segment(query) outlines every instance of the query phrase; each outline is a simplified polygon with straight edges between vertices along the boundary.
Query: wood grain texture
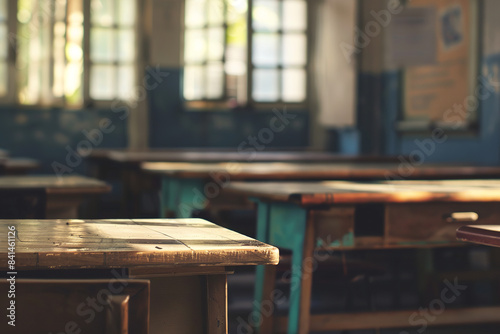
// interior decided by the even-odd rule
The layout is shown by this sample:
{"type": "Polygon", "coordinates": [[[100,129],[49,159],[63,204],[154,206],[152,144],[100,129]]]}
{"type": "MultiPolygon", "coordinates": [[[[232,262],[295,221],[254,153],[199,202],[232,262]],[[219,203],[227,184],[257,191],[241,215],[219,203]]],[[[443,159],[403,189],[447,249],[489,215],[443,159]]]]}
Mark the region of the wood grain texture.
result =
{"type": "Polygon", "coordinates": [[[102,181],[92,178],[80,176],[63,176],[61,177],[48,175],[38,176],[33,176],[4,176],[0,177],[0,190],[23,190],[28,191],[44,189],[47,194],[97,194],[110,192],[111,188],[109,185],[102,181]]]}
{"type": "MultiPolygon", "coordinates": [[[[278,249],[245,236],[200,219],[170,220],[150,219],[140,220],[103,220],[97,221],[69,220],[0,220],[0,241],[6,245],[8,226],[15,226],[17,231],[16,250],[16,268],[21,269],[82,268],[137,267],[155,266],[160,267],[191,266],[227,266],[269,264],[277,264],[279,260],[278,249]]],[[[7,267],[7,250],[0,250],[0,266],[4,271],[7,267]]]]}
{"type": "Polygon", "coordinates": [[[207,291],[207,334],[226,334],[228,330],[227,311],[227,280],[226,275],[210,275],[206,277],[207,291]]]}
{"type": "Polygon", "coordinates": [[[141,164],[142,171],[182,178],[202,178],[207,179],[221,174],[232,180],[320,180],[337,179],[341,180],[366,179],[398,180],[411,179],[438,179],[500,177],[500,167],[451,166],[447,165],[423,165],[414,169],[410,172],[401,172],[401,165],[396,163],[382,163],[340,162],[316,163],[311,159],[309,163],[299,162],[290,162],[248,163],[235,161],[216,163],[197,162],[193,158],[193,162],[146,162],[141,164]]]}
{"type": "Polygon", "coordinates": [[[270,201],[294,202],[306,206],[345,204],[378,203],[414,203],[437,202],[500,202],[500,180],[451,180],[447,181],[384,181],[362,182],[338,181],[308,182],[232,182],[226,186],[224,190],[230,192],[270,201]]]}
{"type": "Polygon", "coordinates": [[[500,223],[500,204],[493,202],[484,202],[478,203],[470,202],[462,203],[406,203],[390,204],[385,206],[385,225],[384,242],[389,244],[394,243],[417,243],[424,242],[428,243],[443,242],[456,242],[456,229],[466,224],[473,225],[496,225],[500,223]],[[477,218],[469,221],[451,221],[447,218],[454,213],[468,213],[475,214],[477,218]]]}
{"type": "Polygon", "coordinates": [[[500,247],[500,225],[494,225],[490,226],[486,225],[476,225],[472,226],[470,225],[458,227],[456,234],[458,240],[479,244],[496,247],[500,247]]]}

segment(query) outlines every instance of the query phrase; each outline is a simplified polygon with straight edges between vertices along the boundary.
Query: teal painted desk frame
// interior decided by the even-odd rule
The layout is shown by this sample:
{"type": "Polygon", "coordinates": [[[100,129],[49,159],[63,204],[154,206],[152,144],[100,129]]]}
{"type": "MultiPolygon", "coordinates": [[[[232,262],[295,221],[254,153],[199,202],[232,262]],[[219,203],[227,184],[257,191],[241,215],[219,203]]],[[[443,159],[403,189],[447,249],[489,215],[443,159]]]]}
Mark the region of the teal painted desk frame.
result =
{"type": "MultiPolygon", "coordinates": [[[[254,200],[257,204],[258,221],[257,226],[257,240],[293,251],[292,266],[289,321],[288,322],[288,333],[298,333],[300,320],[308,316],[300,313],[300,305],[301,297],[311,292],[311,280],[303,281],[303,275],[304,269],[302,265],[304,258],[313,256],[313,252],[304,252],[305,241],[314,239],[314,231],[307,225],[314,226],[307,223],[308,210],[299,206],[287,203],[270,203],[254,200]],[[306,236],[306,230],[310,231],[306,236]]],[[[165,217],[169,211],[174,213],[177,218],[190,218],[193,209],[203,209],[205,203],[200,203],[199,198],[203,192],[205,183],[203,179],[178,178],[166,176],[162,176],[160,216],[165,217]]],[[[256,279],[254,312],[261,314],[260,305],[263,299],[265,285],[269,284],[265,279],[266,266],[258,266],[256,279]]],[[[271,318],[261,319],[268,324],[271,318]]],[[[266,268],[270,271],[276,270],[274,268],[266,268]]]]}
{"type": "MultiPolygon", "coordinates": [[[[354,246],[354,236],[352,232],[343,236],[341,240],[329,240],[329,244],[325,245],[321,240],[315,240],[314,208],[306,208],[296,204],[281,202],[267,202],[254,198],[249,198],[257,205],[257,240],[274,246],[292,251],[291,276],[288,322],[288,334],[307,333],[310,320],[310,295],[312,287],[312,270],[309,266],[313,264],[308,258],[313,259],[314,251],[317,246],[341,247],[349,247],[354,246]]],[[[160,216],[165,219],[170,212],[177,218],[191,218],[194,210],[204,209],[209,200],[203,194],[207,179],[174,177],[162,175],[160,216]]],[[[272,315],[266,315],[261,304],[266,301],[273,302],[276,266],[256,266],[256,278],[254,294],[253,314],[261,317],[255,328],[257,333],[272,333],[274,323],[272,315]]],[[[431,271],[433,261],[428,250],[421,250],[419,268],[424,269],[422,275],[431,271]]]]}
{"type": "MultiPolygon", "coordinates": [[[[312,259],[316,241],[314,239],[314,224],[308,222],[311,214],[310,210],[291,203],[264,202],[256,199],[251,199],[257,204],[257,231],[256,240],[292,251],[292,264],[290,301],[288,321],[288,333],[295,334],[300,332],[300,327],[309,326],[309,313],[310,299],[302,304],[303,310],[301,310],[301,300],[310,296],[312,284],[312,274],[303,264],[309,262],[304,260],[308,258],[312,259]]],[[[193,210],[202,209],[206,206],[206,199],[199,196],[203,193],[206,180],[202,179],[181,178],[162,176],[160,216],[165,218],[169,212],[174,214],[176,218],[191,218],[193,210]]],[[[261,328],[272,328],[272,317],[266,317],[261,310],[261,304],[265,294],[273,293],[275,266],[257,266],[256,273],[256,281],[254,295],[254,313],[262,316],[261,328]]],[[[336,240],[331,246],[335,245],[351,246],[354,242],[352,234],[345,236],[342,242],[336,240]]]]}
{"type": "MultiPolygon", "coordinates": [[[[257,240],[274,245],[280,248],[292,250],[291,276],[288,323],[288,333],[293,334],[299,333],[301,327],[309,326],[309,312],[301,311],[301,300],[305,298],[309,299],[312,286],[312,273],[306,265],[308,263],[307,258],[312,258],[314,249],[314,233],[313,224],[308,224],[309,210],[290,203],[269,203],[254,199],[257,205],[257,240]]],[[[273,326],[272,317],[267,317],[261,309],[262,302],[266,299],[273,303],[275,273],[276,269],[265,266],[256,266],[256,280],[254,296],[255,301],[253,313],[261,316],[260,328],[265,328],[272,331],[273,326]]],[[[310,306],[310,299],[302,306],[308,310],[310,306]]]]}
{"type": "Polygon", "coordinates": [[[206,207],[207,198],[203,195],[205,183],[206,183],[204,179],[179,178],[167,176],[162,176],[162,181],[160,199],[160,218],[167,218],[169,213],[173,213],[176,218],[191,218],[193,211],[202,209],[206,207]]]}
{"type": "MultiPolygon", "coordinates": [[[[288,321],[288,334],[295,334],[309,332],[312,279],[314,252],[317,246],[323,246],[323,241],[315,240],[316,234],[314,220],[314,209],[306,208],[296,204],[281,202],[267,202],[251,198],[257,204],[257,240],[285,249],[292,250],[291,274],[288,321]]],[[[254,297],[255,302],[253,312],[261,317],[257,332],[272,333],[273,329],[273,318],[265,315],[262,306],[264,301],[273,302],[276,268],[268,266],[256,266],[256,279],[254,297]]],[[[354,234],[350,231],[339,240],[329,241],[329,247],[347,247],[354,246],[354,234]]]]}

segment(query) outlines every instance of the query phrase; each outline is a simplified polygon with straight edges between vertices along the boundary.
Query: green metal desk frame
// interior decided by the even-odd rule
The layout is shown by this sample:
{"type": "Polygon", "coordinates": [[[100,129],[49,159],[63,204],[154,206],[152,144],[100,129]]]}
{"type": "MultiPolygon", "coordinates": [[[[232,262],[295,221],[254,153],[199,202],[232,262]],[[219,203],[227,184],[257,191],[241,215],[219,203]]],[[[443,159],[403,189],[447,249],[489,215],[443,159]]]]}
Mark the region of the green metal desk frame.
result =
{"type": "Polygon", "coordinates": [[[160,218],[167,218],[170,213],[174,214],[176,218],[191,218],[194,210],[199,210],[206,207],[207,200],[203,195],[204,185],[205,183],[203,179],[188,179],[163,176],[162,181],[160,201],[160,218]]]}
{"type": "MultiPolygon", "coordinates": [[[[312,272],[308,272],[303,264],[309,262],[305,259],[313,257],[314,247],[304,247],[308,239],[314,244],[321,245],[314,240],[314,224],[308,224],[309,210],[291,203],[268,203],[255,199],[251,199],[257,204],[257,240],[285,249],[292,250],[291,286],[288,325],[288,333],[293,334],[299,333],[299,326],[309,318],[308,311],[300,309],[302,298],[309,298],[311,289],[311,280],[312,272]],[[309,279],[304,279],[305,275],[309,279]]],[[[194,210],[203,209],[206,205],[207,199],[202,196],[205,183],[204,179],[195,179],[175,178],[164,176],[162,180],[160,217],[166,217],[169,212],[175,214],[176,218],[190,218],[194,210]]],[[[256,273],[256,281],[254,295],[255,299],[253,313],[261,317],[261,324],[272,322],[272,317],[265,318],[261,305],[265,298],[273,298],[264,294],[265,288],[269,290],[274,287],[274,279],[266,279],[266,270],[276,270],[268,266],[257,266],[256,273]]],[[[346,235],[342,241],[334,240],[330,246],[340,245],[349,246],[354,242],[352,235],[346,235]]],[[[302,305],[310,305],[310,300],[308,303],[302,305]]]]}

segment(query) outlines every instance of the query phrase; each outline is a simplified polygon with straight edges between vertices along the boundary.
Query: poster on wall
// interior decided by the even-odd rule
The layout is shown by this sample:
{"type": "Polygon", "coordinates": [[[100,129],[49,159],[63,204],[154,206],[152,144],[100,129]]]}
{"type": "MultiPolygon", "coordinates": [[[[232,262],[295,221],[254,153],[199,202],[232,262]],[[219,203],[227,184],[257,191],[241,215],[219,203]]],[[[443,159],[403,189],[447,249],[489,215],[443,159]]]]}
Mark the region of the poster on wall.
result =
{"type": "Polygon", "coordinates": [[[471,0],[412,0],[409,8],[428,8],[436,13],[432,16],[436,21],[435,26],[435,50],[435,61],[427,64],[405,67],[403,77],[404,84],[403,95],[404,121],[429,121],[458,128],[465,126],[475,119],[476,110],[474,106],[463,106],[464,102],[471,92],[476,63],[471,50],[475,50],[471,27],[473,19],[471,0]],[[460,112],[457,107],[464,110],[460,112]]]}

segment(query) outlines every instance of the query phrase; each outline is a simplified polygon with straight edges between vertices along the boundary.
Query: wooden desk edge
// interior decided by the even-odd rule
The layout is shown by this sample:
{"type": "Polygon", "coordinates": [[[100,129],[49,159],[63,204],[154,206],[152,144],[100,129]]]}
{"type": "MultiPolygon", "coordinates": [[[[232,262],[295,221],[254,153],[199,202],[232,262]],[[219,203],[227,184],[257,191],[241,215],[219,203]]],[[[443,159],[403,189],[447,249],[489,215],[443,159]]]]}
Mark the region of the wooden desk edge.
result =
{"type": "MultiPolygon", "coordinates": [[[[218,261],[214,261],[210,255],[206,255],[206,251],[195,252],[191,251],[179,252],[175,255],[171,257],[171,262],[165,260],[162,252],[158,252],[157,258],[150,256],[146,259],[141,257],[133,259],[144,252],[140,251],[131,251],[116,253],[105,251],[74,251],[61,253],[53,251],[39,252],[23,252],[18,251],[16,255],[16,268],[21,269],[60,269],[115,268],[124,267],[128,268],[137,267],[145,267],[144,263],[148,263],[151,268],[201,267],[205,268],[214,267],[248,266],[265,265],[277,265],[279,262],[279,249],[273,246],[263,244],[261,247],[238,252],[234,254],[235,250],[223,251],[219,251],[220,255],[218,261]],[[191,258],[186,258],[187,255],[191,255],[191,258]]],[[[8,270],[8,252],[1,251],[0,254],[0,270],[8,270]]]]}
{"type": "Polygon", "coordinates": [[[64,195],[75,194],[103,194],[111,192],[113,186],[106,184],[101,185],[96,185],[96,187],[75,187],[49,188],[51,187],[46,188],[46,193],[52,195],[56,195],[60,194],[64,195]]]}
{"type": "Polygon", "coordinates": [[[468,226],[462,226],[458,228],[456,234],[457,240],[462,241],[479,244],[496,247],[500,247],[500,232],[488,230],[481,230],[473,226],[466,225],[468,226]]]}

